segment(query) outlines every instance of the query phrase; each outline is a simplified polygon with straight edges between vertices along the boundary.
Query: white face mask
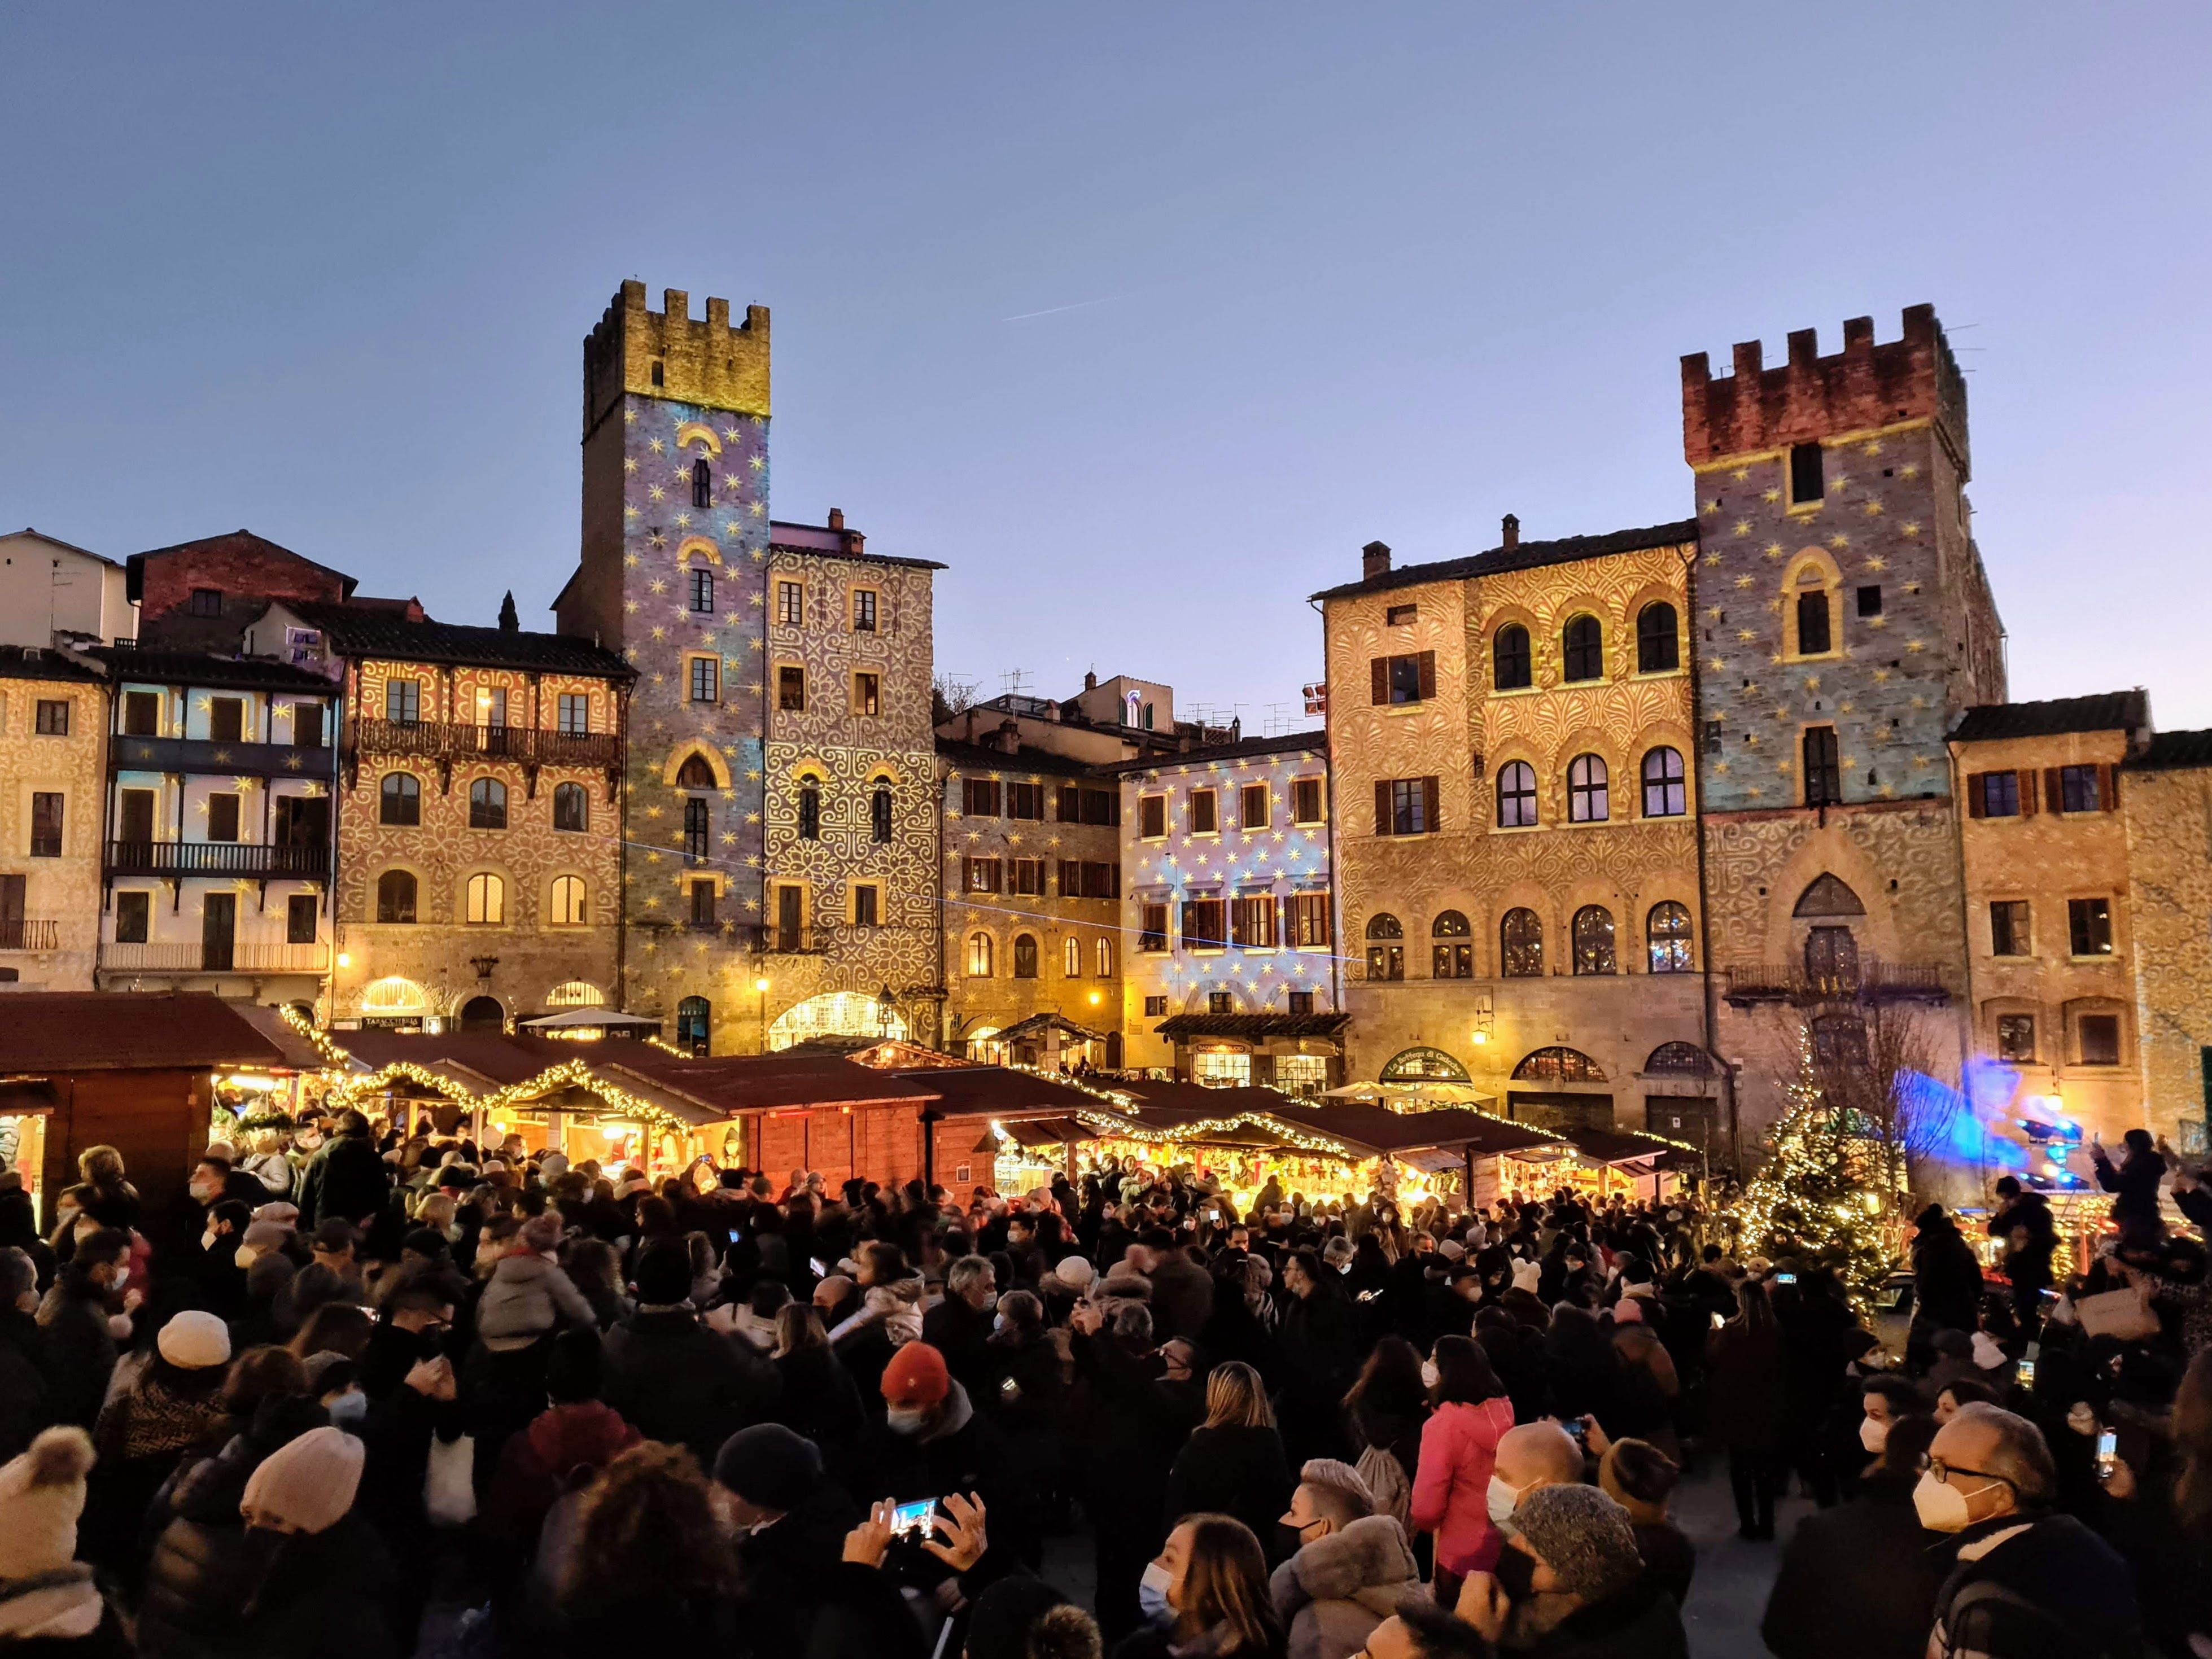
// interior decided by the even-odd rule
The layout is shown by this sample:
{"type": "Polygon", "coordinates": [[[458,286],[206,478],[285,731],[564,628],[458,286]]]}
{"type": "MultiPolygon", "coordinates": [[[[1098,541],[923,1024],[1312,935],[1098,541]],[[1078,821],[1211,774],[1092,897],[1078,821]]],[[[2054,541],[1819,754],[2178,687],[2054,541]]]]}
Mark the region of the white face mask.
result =
{"type": "Polygon", "coordinates": [[[234,1259],[237,1267],[242,1271],[250,1269],[259,1253],[252,1247],[242,1243],[234,1253],[234,1259]]]}
{"type": "Polygon", "coordinates": [[[1420,1376],[1425,1387],[1432,1390],[1437,1387],[1440,1380],[1440,1372],[1433,1359],[1423,1359],[1420,1367],[1420,1376]]]}
{"type": "Polygon", "coordinates": [[[927,1414],[924,1409],[917,1407],[891,1407],[886,1409],[886,1424],[891,1431],[904,1436],[911,1436],[920,1432],[927,1421],[927,1414]]]}
{"type": "Polygon", "coordinates": [[[1968,1495],[1948,1482],[1937,1480],[1932,1469],[1922,1474],[1914,1491],[1914,1507],[1921,1524],[1929,1530],[1948,1534],[1960,1532],[1972,1523],[1968,1495]]]}
{"type": "Polygon", "coordinates": [[[1486,1495],[1486,1509],[1490,1522],[1502,1528],[1505,1528],[1521,1498],[1521,1489],[1515,1488],[1493,1474],[1489,1481],[1486,1495]]]}
{"type": "Polygon", "coordinates": [[[203,1250],[212,1250],[219,1236],[215,1228],[211,1226],[204,1231],[201,1241],[203,1250]]]}
{"type": "Polygon", "coordinates": [[[1887,1421],[1863,1416],[1858,1435],[1863,1449],[1870,1454],[1879,1455],[1885,1449],[1891,1425],[1887,1421]]]}

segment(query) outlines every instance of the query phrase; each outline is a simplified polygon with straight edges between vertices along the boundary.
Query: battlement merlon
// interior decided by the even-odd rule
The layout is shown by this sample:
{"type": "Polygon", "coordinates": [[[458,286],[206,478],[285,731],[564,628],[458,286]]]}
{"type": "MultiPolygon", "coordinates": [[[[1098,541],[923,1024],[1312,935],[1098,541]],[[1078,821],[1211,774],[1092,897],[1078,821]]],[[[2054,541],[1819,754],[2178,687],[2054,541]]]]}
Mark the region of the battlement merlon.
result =
{"type": "Polygon", "coordinates": [[[743,323],[732,326],[728,300],[709,297],[703,322],[690,318],[686,290],[666,289],[661,312],[649,310],[643,283],[626,280],[584,343],[585,373],[584,431],[587,435],[625,392],[765,417],[770,413],[770,313],[766,307],[748,306],[743,323]]]}
{"type": "Polygon", "coordinates": [[[1735,345],[1732,374],[1715,379],[1705,352],[1681,358],[1684,447],[1686,459],[1694,468],[1850,433],[1867,432],[1905,421],[1928,420],[1956,462],[1961,483],[1970,473],[1966,389],[1933,306],[1922,304],[1904,310],[1902,338],[1877,345],[1871,318],[1855,318],[1843,324],[1843,350],[1832,356],[1818,356],[1816,330],[1804,329],[1789,334],[1787,362],[1774,369],[1763,367],[1763,346],[1757,340],[1735,345]]]}

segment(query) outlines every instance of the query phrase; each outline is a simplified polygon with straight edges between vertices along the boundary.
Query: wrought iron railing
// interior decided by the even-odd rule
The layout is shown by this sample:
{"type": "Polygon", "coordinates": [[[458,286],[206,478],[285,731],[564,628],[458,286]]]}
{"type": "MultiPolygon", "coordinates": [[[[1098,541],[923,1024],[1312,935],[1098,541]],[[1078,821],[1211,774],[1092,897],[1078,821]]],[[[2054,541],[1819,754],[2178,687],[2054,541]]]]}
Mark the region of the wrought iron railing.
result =
{"type": "Polygon", "coordinates": [[[282,845],[232,842],[113,841],[107,843],[106,864],[110,873],[163,877],[214,876],[261,878],[325,878],[330,868],[330,849],[326,844],[282,845]]]}
{"type": "Polygon", "coordinates": [[[618,757],[618,738],[612,733],[578,733],[523,726],[363,718],[355,722],[348,733],[348,747],[355,752],[447,759],[509,759],[526,763],[596,767],[614,764],[618,757]]]}

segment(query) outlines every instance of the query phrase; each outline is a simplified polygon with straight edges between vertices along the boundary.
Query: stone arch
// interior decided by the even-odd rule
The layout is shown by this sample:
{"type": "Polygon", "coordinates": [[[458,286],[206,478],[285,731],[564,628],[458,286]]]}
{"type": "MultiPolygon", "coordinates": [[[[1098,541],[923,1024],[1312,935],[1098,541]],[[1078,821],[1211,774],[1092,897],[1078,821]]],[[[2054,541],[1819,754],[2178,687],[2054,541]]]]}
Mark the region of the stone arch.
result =
{"type": "Polygon", "coordinates": [[[1510,1074],[1513,1080],[1589,1083],[1604,1084],[1610,1080],[1601,1066],[1584,1052],[1563,1045],[1551,1045],[1533,1050],[1517,1063],[1510,1074]]]}
{"type": "Polygon", "coordinates": [[[1796,917],[1863,916],[1867,914],[1865,905],[1850,885],[1831,872],[1824,872],[1805,888],[1795,903],[1792,913],[1796,917]]]}
{"type": "Polygon", "coordinates": [[[1449,1053],[1434,1047],[1419,1046],[1400,1051],[1383,1064],[1376,1074],[1379,1082],[1408,1082],[1424,1080],[1443,1080],[1465,1084],[1472,1081],[1466,1066],[1449,1053]]]}

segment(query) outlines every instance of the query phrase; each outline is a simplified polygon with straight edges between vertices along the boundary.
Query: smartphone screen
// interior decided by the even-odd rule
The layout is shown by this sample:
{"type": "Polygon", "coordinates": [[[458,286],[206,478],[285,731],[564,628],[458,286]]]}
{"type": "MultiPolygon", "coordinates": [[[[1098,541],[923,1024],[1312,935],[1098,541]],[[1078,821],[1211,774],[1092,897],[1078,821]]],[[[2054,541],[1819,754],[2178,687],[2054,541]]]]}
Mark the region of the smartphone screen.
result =
{"type": "Polygon", "coordinates": [[[1785,1272],[1775,1273],[1775,1283],[1782,1285],[1795,1285],[1797,1281],[1797,1274],[1785,1272]]]}
{"type": "Polygon", "coordinates": [[[2021,1388],[2033,1388],[2035,1380],[2036,1361],[2031,1358],[2022,1358],[2016,1364],[2016,1382],[2021,1388]]]}
{"type": "Polygon", "coordinates": [[[2096,1445],[2096,1467],[2100,1480],[2108,1478],[2117,1466],[2117,1431],[2108,1427],[2100,1433],[2096,1445]]]}
{"type": "Polygon", "coordinates": [[[826,1276],[826,1268],[821,1258],[811,1258],[809,1263],[810,1268],[817,1278],[826,1276]]]}
{"type": "Polygon", "coordinates": [[[936,1500],[926,1498],[896,1505],[892,1513],[892,1535],[925,1538],[929,1535],[936,1500]]]}
{"type": "Polygon", "coordinates": [[[1716,1311],[1711,1315],[1711,1328],[1715,1330],[1722,1329],[1724,1323],[1723,1316],[1719,1312],[1716,1311]]]}

